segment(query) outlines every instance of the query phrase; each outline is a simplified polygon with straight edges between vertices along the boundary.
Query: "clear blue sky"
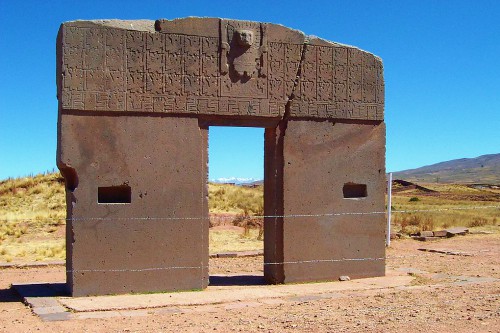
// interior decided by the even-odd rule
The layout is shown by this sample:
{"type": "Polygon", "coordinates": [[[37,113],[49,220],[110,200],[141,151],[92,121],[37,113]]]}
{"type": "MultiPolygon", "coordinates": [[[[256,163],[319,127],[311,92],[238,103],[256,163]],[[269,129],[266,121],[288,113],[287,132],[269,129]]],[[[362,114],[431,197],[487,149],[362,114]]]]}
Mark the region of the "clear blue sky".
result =
{"type": "MultiPolygon", "coordinates": [[[[211,16],[279,23],[326,39],[356,46],[380,56],[384,60],[386,87],[387,171],[394,171],[426,165],[446,160],[500,152],[500,1],[435,1],[293,1],[127,1],[12,1],[0,0],[0,179],[55,169],[57,107],[55,77],[55,40],[60,23],[68,20],[117,18],[124,19],[168,19],[189,16],[211,16]]],[[[241,129],[210,128],[210,178],[235,176],[263,178],[263,129],[241,129]]]]}

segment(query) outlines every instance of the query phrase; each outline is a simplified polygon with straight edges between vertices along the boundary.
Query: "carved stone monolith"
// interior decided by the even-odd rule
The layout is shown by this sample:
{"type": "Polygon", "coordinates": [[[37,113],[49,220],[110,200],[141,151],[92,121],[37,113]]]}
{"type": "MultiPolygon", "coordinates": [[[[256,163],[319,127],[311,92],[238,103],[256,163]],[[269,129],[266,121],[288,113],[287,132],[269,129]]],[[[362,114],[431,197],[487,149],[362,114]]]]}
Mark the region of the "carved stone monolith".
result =
{"type": "Polygon", "coordinates": [[[67,198],[67,284],[73,296],[200,289],[209,285],[208,240],[207,140],[210,125],[265,127],[264,277],[270,283],[336,280],[341,276],[356,278],[385,275],[384,215],[372,213],[384,211],[385,162],[384,87],[382,62],[378,57],[354,47],[330,42],[275,24],[211,18],[190,18],[174,20],[140,21],[101,20],[67,22],[61,25],[57,41],[57,84],[59,107],[57,164],[65,178],[67,198]]]}

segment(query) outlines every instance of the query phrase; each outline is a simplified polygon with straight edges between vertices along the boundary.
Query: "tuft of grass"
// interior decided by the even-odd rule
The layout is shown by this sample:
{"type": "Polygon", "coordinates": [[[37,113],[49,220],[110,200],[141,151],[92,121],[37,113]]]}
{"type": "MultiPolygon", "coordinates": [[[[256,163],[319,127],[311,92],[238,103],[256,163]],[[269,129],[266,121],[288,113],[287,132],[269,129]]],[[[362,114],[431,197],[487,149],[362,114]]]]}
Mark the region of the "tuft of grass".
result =
{"type": "Polygon", "coordinates": [[[470,221],[467,226],[470,227],[480,227],[484,226],[488,224],[488,220],[486,218],[482,217],[477,217],[470,221]]]}
{"type": "Polygon", "coordinates": [[[414,286],[427,285],[431,284],[433,281],[433,280],[429,278],[419,274],[412,273],[408,273],[408,275],[414,277],[414,280],[411,281],[410,285],[414,286]]]}
{"type": "Polygon", "coordinates": [[[417,202],[421,200],[417,197],[411,197],[409,200],[409,202],[417,202]]]}
{"type": "Polygon", "coordinates": [[[430,215],[414,214],[401,214],[397,213],[393,223],[400,226],[400,233],[411,234],[416,233],[420,231],[427,231],[434,230],[435,226],[434,220],[430,215]]]}

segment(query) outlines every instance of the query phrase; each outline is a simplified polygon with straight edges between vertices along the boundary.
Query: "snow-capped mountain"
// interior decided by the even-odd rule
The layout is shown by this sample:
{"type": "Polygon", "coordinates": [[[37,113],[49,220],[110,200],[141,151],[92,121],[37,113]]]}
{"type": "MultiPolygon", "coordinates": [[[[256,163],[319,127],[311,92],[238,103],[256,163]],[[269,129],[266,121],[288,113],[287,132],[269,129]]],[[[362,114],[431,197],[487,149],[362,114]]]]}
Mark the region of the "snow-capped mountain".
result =
{"type": "Polygon", "coordinates": [[[211,182],[218,183],[233,183],[238,185],[243,184],[252,183],[258,181],[259,181],[259,179],[253,178],[233,177],[229,177],[227,178],[221,177],[223,178],[219,178],[210,180],[211,182]]]}

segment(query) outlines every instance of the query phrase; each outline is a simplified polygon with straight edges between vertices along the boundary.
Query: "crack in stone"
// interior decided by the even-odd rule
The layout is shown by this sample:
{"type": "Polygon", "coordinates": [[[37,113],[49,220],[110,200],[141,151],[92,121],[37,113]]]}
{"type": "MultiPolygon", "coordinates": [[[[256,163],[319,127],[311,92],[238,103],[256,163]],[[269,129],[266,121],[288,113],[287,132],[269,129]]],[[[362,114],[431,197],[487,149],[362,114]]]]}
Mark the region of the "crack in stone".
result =
{"type": "Polygon", "coordinates": [[[307,50],[307,46],[309,43],[309,39],[306,35],[305,38],[301,51],[301,56],[297,70],[297,71],[293,87],[292,88],[290,95],[288,97],[287,102],[285,106],[285,111],[283,116],[280,121],[280,125],[283,121],[284,125],[283,129],[286,129],[286,123],[290,117],[290,109],[292,100],[295,98],[295,92],[296,88],[298,85],[300,78],[302,70],[302,66],[305,59],[305,54],[307,50]]]}

